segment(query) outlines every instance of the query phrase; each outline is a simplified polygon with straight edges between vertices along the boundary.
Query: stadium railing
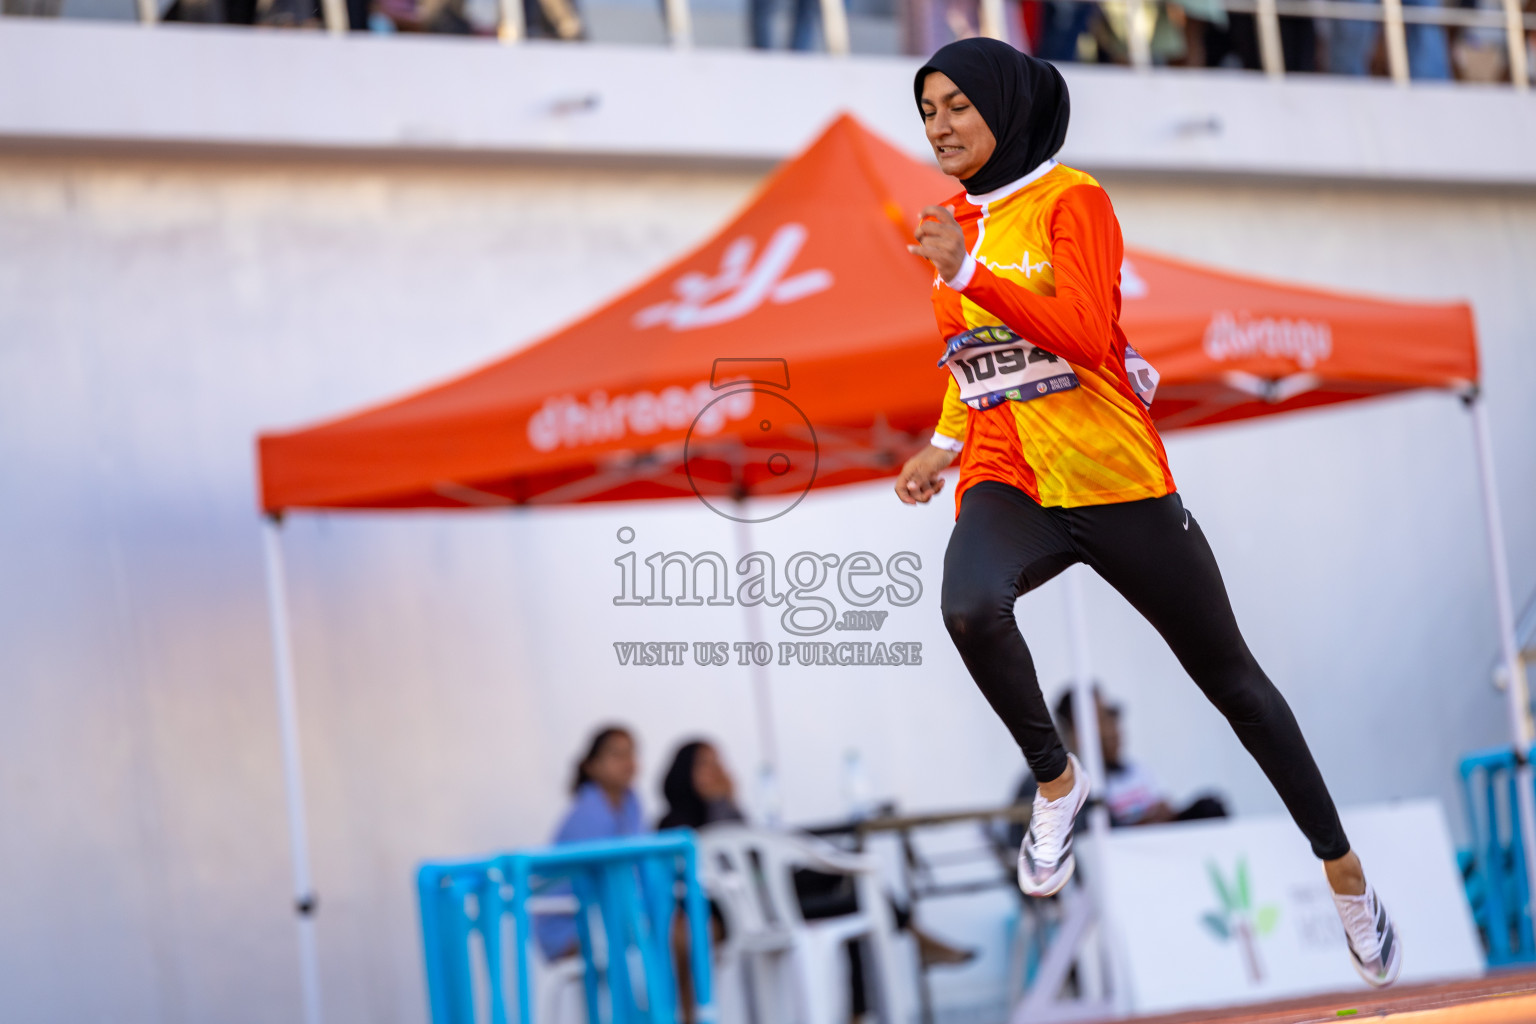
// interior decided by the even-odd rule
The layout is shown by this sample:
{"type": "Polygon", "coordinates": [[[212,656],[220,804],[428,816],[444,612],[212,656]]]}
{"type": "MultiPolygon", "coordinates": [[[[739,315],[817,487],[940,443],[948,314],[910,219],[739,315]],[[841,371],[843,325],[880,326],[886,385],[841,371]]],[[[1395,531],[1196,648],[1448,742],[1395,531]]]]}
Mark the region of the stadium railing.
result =
{"type": "MultiPolygon", "coordinates": [[[[1276,79],[1286,75],[1280,25],[1281,16],[1357,21],[1375,21],[1383,23],[1388,73],[1397,84],[1407,86],[1410,76],[1406,28],[1409,24],[1502,31],[1507,42],[1509,79],[1516,90],[1528,91],[1532,74],[1528,58],[1527,32],[1536,32],[1536,14],[1525,14],[1520,0],[1499,0],[1502,9],[1420,6],[1405,7],[1403,0],[1218,0],[1227,12],[1255,15],[1262,71],[1276,79]]],[[[1151,41],[1157,0],[1072,0],[1124,9],[1130,64],[1138,69],[1152,67],[1151,41]]],[[[851,51],[847,0],[818,0],[826,49],[832,55],[845,55],[851,51]]],[[[693,45],[693,26],[689,0],[660,0],[667,37],[673,48],[686,49],[693,45]]],[[[498,0],[498,39],[512,45],[525,38],[525,4],[537,0],[498,0]]],[[[1005,0],[979,0],[978,28],[983,36],[1005,38],[1005,0]]],[[[334,34],[349,31],[346,0],[318,0],[326,29],[334,34]]],[[[135,0],[139,21],[152,24],[159,16],[159,0],[135,0]]]]}

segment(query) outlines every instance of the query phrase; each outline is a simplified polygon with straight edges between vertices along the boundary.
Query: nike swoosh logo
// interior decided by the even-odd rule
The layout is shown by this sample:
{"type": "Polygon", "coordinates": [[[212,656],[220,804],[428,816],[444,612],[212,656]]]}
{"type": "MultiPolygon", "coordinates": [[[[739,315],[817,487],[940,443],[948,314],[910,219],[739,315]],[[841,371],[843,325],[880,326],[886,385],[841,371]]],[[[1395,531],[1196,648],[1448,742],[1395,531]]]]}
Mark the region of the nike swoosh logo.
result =
{"type": "Polygon", "coordinates": [[[1183,526],[1184,530],[1188,531],[1189,525],[1189,514],[1186,508],[1184,512],[1183,526]]]}

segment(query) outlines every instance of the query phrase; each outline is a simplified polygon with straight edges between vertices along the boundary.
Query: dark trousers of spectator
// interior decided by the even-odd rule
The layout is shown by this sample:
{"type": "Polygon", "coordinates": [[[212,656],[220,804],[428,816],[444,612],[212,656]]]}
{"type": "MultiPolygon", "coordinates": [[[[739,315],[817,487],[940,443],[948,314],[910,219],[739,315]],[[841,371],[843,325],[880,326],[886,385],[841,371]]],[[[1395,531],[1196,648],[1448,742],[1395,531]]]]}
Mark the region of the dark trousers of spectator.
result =
{"type": "MultiPolygon", "coordinates": [[[[792,22],[789,49],[807,52],[814,47],[816,29],[819,22],[819,0],[787,0],[791,5],[792,22]]],[[[773,37],[774,17],[780,6],[779,0],[750,0],[750,25],[752,46],[761,49],[774,49],[773,37]]]]}
{"type": "Polygon", "coordinates": [[[1225,818],[1229,815],[1221,798],[1209,795],[1198,798],[1175,815],[1175,821],[1209,820],[1210,819],[1225,818]]]}
{"type": "MultiPolygon", "coordinates": [[[[535,39],[555,39],[567,41],[583,40],[587,37],[587,27],[581,12],[574,0],[524,0],[525,19],[528,37],[535,39]]],[[[663,8],[663,21],[666,13],[663,8]]]]}
{"type": "Polygon", "coordinates": [[[1095,11],[1095,5],[1090,3],[1069,2],[1069,0],[1047,0],[1042,10],[1040,43],[1036,56],[1054,62],[1071,62],[1078,60],[1078,39],[1088,28],[1095,11]]]}
{"type": "MultiPolygon", "coordinates": [[[[1327,71],[1336,74],[1362,76],[1370,74],[1371,61],[1381,38],[1382,28],[1380,22],[1329,19],[1323,23],[1323,35],[1327,42],[1327,71]]],[[[1446,29],[1438,25],[1408,24],[1405,30],[1411,77],[1417,79],[1445,80],[1451,78],[1450,59],[1446,29]]],[[[1403,0],[1406,6],[1440,8],[1441,0],[1403,0]]]]}
{"type": "MultiPolygon", "coordinates": [[[[1229,54],[1236,57],[1241,67],[1257,70],[1262,68],[1256,18],[1253,14],[1228,12],[1229,25],[1224,29],[1215,25],[1207,25],[1205,37],[1206,65],[1212,67],[1222,66],[1229,54]]],[[[1316,38],[1313,18],[1279,17],[1280,30],[1285,70],[1289,72],[1308,72],[1316,70],[1316,38]]]]}

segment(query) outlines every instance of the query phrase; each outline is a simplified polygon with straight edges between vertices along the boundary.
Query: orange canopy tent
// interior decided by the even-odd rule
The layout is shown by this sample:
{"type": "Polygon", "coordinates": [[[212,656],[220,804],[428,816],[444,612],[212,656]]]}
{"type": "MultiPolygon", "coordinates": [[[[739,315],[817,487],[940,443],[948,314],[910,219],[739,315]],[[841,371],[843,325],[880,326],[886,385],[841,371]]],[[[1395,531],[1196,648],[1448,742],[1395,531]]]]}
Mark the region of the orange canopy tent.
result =
{"type": "MultiPolygon", "coordinates": [[[[572,325],[485,367],[411,395],[305,429],[260,436],[261,501],[267,517],[271,601],[299,906],[311,906],[277,520],[289,509],[455,508],[692,496],[717,505],[718,498],[766,498],[779,512],[809,489],[889,476],[930,435],[947,381],[929,303],[931,270],[904,250],[922,207],[953,194],[955,183],[844,117],[834,122],[805,152],[776,171],[739,215],[699,248],[572,325]]],[[[1419,388],[1452,390],[1473,408],[1506,661],[1513,680],[1520,678],[1486,438],[1486,422],[1475,399],[1479,360],[1469,306],[1385,301],[1260,280],[1129,249],[1122,270],[1123,326],[1130,341],[1162,375],[1152,413],[1164,430],[1219,423],[1419,388]]],[[[1517,739],[1525,749],[1522,687],[1509,687],[1517,739]]],[[[1536,871],[1536,836],[1531,834],[1526,862],[1536,871]]],[[[308,917],[300,915],[306,949],[312,941],[308,917]]]]}

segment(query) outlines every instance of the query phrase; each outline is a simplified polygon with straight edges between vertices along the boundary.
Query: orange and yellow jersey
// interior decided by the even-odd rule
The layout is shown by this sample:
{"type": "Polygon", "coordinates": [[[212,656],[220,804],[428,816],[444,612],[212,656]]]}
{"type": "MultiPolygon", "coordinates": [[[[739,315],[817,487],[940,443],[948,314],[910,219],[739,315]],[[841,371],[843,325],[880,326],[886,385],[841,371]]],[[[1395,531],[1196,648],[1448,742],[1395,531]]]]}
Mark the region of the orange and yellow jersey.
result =
{"type": "Polygon", "coordinates": [[[1026,178],[981,197],[964,194],[947,202],[964,232],[969,256],[950,284],[935,278],[932,300],[941,335],[946,340],[975,327],[1003,325],[1034,346],[1068,361],[1080,386],[1025,401],[1008,400],[980,411],[961,401],[959,384],[951,377],[933,443],[961,452],[957,507],[966,490],[983,479],[1014,485],[1043,506],[1072,507],[1162,497],[1175,489],[1162,441],[1126,373],[1126,339],[1118,323],[1121,306],[1119,275],[1124,250],[1119,225],[1106,193],[1090,175],[1049,161],[1026,178]]]}

